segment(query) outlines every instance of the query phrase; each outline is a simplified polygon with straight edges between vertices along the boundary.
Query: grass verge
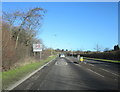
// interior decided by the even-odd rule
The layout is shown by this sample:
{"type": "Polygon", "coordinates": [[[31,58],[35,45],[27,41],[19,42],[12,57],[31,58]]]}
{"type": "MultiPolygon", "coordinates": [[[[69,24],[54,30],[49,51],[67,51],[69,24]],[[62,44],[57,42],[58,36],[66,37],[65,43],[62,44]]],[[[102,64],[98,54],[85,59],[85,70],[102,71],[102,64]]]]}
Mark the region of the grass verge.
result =
{"type": "Polygon", "coordinates": [[[39,62],[31,63],[17,68],[9,70],[10,71],[2,72],[2,82],[3,86],[2,84],[3,89],[7,88],[8,86],[14,83],[19,80],[23,77],[31,73],[35,70],[37,69],[46,63],[50,61],[55,58],[57,57],[55,56],[51,56],[45,60],[43,60],[39,62]]]}
{"type": "Polygon", "coordinates": [[[88,59],[97,60],[110,62],[120,63],[120,61],[114,60],[101,59],[96,58],[92,58],[84,57],[84,59],[88,59]]]}

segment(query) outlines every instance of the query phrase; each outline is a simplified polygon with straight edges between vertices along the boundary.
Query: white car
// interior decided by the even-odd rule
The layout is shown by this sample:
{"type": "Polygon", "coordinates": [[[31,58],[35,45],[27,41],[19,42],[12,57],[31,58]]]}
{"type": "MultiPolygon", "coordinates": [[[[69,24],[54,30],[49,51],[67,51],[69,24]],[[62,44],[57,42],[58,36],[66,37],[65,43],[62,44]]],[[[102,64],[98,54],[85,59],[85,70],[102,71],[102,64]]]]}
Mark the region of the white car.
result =
{"type": "Polygon", "coordinates": [[[59,57],[65,57],[65,55],[64,54],[60,54],[59,57]]]}

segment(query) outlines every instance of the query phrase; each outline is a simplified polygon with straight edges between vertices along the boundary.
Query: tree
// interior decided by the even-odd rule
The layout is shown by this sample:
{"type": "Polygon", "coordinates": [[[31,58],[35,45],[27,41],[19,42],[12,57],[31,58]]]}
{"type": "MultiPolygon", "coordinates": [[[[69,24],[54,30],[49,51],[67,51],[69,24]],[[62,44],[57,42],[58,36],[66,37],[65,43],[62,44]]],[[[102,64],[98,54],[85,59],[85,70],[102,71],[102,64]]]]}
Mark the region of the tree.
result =
{"type": "Polygon", "coordinates": [[[87,49],[86,53],[90,53],[92,51],[88,50],[87,49]]]}
{"type": "Polygon", "coordinates": [[[116,51],[120,49],[118,45],[115,45],[114,48],[115,52],[116,51]]]}
{"type": "Polygon", "coordinates": [[[104,52],[108,52],[110,49],[109,48],[105,48],[104,51],[104,52]]]}
{"type": "Polygon", "coordinates": [[[28,45],[29,40],[33,35],[31,33],[30,32],[34,30],[35,30],[39,31],[38,30],[41,26],[41,21],[43,18],[45,11],[44,9],[40,8],[35,8],[31,9],[28,9],[30,10],[24,12],[18,11],[13,12],[15,13],[5,13],[4,11],[3,16],[3,17],[5,20],[6,21],[10,24],[10,30],[11,34],[12,34],[11,30],[12,32],[12,28],[16,23],[18,27],[17,30],[17,32],[15,42],[16,40],[15,48],[17,48],[18,43],[21,33],[22,32],[24,32],[21,30],[30,31],[27,33],[30,33],[30,34],[29,34],[27,39],[28,41],[26,42],[28,45]]]}
{"type": "Polygon", "coordinates": [[[62,53],[64,50],[65,49],[62,49],[62,53]]]}
{"type": "Polygon", "coordinates": [[[94,49],[98,52],[102,51],[101,50],[100,46],[97,44],[96,43],[96,47],[94,49]]]}
{"type": "Polygon", "coordinates": [[[65,50],[68,51],[68,49],[65,50]]]}

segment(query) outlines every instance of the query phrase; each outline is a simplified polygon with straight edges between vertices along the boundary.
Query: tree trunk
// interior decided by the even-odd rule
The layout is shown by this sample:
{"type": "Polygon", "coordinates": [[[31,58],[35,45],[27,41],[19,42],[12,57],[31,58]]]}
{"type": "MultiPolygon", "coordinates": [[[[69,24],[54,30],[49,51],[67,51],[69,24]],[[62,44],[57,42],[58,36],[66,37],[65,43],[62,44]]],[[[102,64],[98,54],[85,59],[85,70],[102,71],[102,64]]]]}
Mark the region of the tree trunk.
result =
{"type": "Polygon", "coordinates": [[[15,45],[15,49],[17,49],[17,48],[19,37],[20,31],[19,34],[17,36],[15,45]]]}

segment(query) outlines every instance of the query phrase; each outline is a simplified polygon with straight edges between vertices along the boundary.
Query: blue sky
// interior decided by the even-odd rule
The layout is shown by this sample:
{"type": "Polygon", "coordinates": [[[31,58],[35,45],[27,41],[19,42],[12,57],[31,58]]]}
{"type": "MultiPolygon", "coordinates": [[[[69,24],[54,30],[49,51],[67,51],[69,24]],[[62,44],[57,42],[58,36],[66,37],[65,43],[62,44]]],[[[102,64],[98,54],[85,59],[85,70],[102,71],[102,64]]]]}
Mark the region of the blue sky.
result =
{"type": "Polygon", "coordinates": [[[30,8],[37,7],[41,7],[47,10],[47,12],[45,15],[43,24],[41,30],[40,28],[41,34],[38,35],[38,37],[42,39],[44,43],[47,47],[51,47],[57,49],[55,48],[74,50],[95,50],[92,48],[95,48],[96,44],[100,44],[99,45],[102,49],[107,48],[113,49],[113,46],[117,44],[118,44],[118,3],[116,2],[95,2],[78,2],[75,3],[71,2],[65,2],[61,3],[49,2],[51,3],[45,2],[46,3],[41,2],[33,3],[34,2],[28,3],[29,2],[19,3],[20,2],[13,3],[9,2],[11,3],[3,3],[2,7],[4,11],[9,11],[11,12],[18,9],[21,10],[26,10],[30,8]]]}

